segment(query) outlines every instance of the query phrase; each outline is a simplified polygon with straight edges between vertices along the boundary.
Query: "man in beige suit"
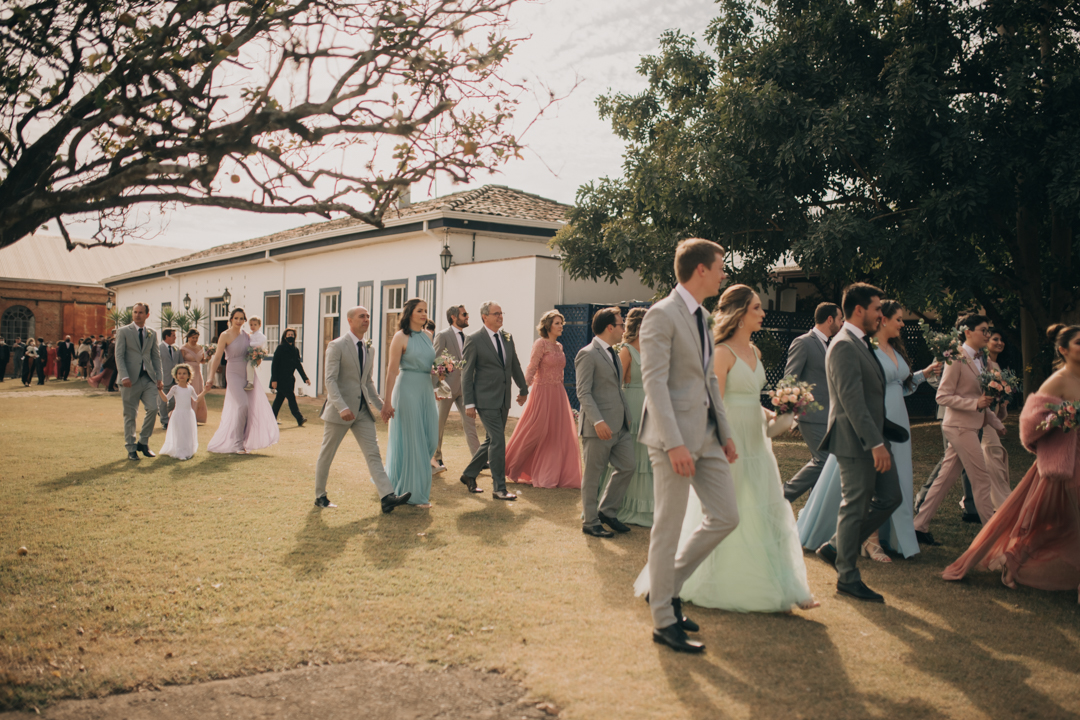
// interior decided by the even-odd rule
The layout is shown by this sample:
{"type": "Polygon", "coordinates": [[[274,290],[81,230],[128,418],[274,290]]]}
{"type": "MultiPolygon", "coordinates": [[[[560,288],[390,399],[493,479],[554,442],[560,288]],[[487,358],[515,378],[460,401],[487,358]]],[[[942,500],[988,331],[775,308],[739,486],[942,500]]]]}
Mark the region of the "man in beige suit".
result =
{"type": "Polygon", "coordinates": [[[161,358],[157,339],[153,330],[144,325],[149,314],[149,307],[144,303],[136,303],[132,310],[133,322],[120,328],[116,333],[115,356],[123,408],[126,447],[129,460],[139,460],[138,451],[148,457],[155,457],[148,444],[158,411],[158,391],[163,388],[161,358]],[[140,401],[144,407],[144,419],[140,433],[136,437],[136,417],[140,401]]]}
{"type": "Polygon", "coordinates": [[[682,614],[679,593],[685,581],[709,554],[739,524],[736,498],[729,464],[738,458],[712,363],[713,343],[708,324],[708,313],[700,303],[718,294],[724,278],[722,246],[703,239],[686,239],[677,246],[674,272],[679,282],[669,296],[650,307],[640,327],[641,367],[645,399],[638,441],[648,448],[654,476],[654,518],[649,547],[649,601],[654,623],[653,640],[680,652],[697,653],[704,651],[704,644],[687,639],[686,631],[698,631],[698,626],[682,614]],[[704,519],[680,550],[679,542],[691,484],[703,507],[704,519]]]}
{"type": "MultiPolygon", "coordinates": [[[[475,419],[467,416],[461,384],[462,369],[455,367],[454,371],[448,374],[445,380],[451,391],[451,398],[439,399],[439,435],[438,448],[434,458],[439,467],[444,467],[442,449],[444,430],[451,408],[456,405],[463,427],[469,449],[470,456],[475,455],[480,445],[477,433],[475,419]]],[[[457,362],[462,358],[465,341],[464,329],[469,327],[469,315],[464,306],[453,306],[446,311],[449,327],[434,336],[434,348],[437,358],[445,351],[457,362]]],[[[433,382],[439,383],[436,377],[433,382]]]]}
{"type": "Polygon", "coordinates": [[[983,349],[989,340],[989,320],[978,313],[960,319],[957,326],[966,327],[962,358],[944,368],[936,396],[937,402],[946,408],[941,430],[949,444],[937,479],[931,487],[914,520],[916,535],[920,543],[936,544],[929,530],[930,521],[963,469],[967,472],[980,520],[985,524],[994,513],[991,491],[991,475],[986,466],[979,435],[984,426],[990,425],[1003,437],[1006,431],[998,416],[988,410],[991,400],[983,393],[978,375],[985,369],[983,349]]]}

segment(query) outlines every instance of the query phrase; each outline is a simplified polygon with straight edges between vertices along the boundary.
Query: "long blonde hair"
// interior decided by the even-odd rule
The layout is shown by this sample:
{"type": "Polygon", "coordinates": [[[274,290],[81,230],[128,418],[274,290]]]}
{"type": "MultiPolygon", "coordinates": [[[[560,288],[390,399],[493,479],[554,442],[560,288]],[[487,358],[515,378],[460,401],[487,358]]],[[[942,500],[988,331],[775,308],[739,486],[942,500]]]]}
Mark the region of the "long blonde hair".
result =
{"type": "Polygon", "coordinates": [[[714,344],[722,343],[731,337],[737,330],[741,321],[746,314],[756,293],[751,287],[741,284],[729,286],[721,295],[717,310],[714,316],[715,322],[713,330],[714,338],[714,344]]]}

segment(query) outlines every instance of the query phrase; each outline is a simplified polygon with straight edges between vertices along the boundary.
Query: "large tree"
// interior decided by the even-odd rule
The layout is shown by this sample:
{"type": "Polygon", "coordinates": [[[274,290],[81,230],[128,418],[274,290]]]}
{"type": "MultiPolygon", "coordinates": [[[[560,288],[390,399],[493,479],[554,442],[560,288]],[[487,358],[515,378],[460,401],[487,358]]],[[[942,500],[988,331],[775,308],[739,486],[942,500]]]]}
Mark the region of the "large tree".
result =
{"type": "Polygon", "coordinates": [[[130,210],[144,203],[177,203],[279,213],[347,214],[377,226],[402,189],[439,171],[461,182],[517,153],[518,144],[509,130],[516,90],[497,75],[514,44],[499,33],[509,0],[72,0],[68,2],[9,0],[0,8],[0,248],[17,241],[48,221],[65,219],[98,217],[97,240],[114,244],[131,228],[130,210]]]}
{"type": "Polygon", "coordinates": [[[1080,293],[1074,229],[1080,216],[1080,17],[1074,2],[1052,0],[774,1],[724,0],[701,49],[692,38],[671,31],[663,36],[659,55],[643,59],[638,70],[650,83],[640,95],[609,95],[598,100],[599,110],[626,144],[624,176],[581,187],[570,223],[555,240],[573,276],[615,279],[627,268],[638,270],[655,289],[669,287],[674,243],[690,234],[717,239],[736,252],[735,278],[761,285],[776,262],[792,259],[830,289],[854,279],[871,279],[913,308],[951,314],[980,304],[1022,349],[1028,385],[1043,372],[1039,359],[1041,332],[1049,323],[1077,316],[1080,293]]]}

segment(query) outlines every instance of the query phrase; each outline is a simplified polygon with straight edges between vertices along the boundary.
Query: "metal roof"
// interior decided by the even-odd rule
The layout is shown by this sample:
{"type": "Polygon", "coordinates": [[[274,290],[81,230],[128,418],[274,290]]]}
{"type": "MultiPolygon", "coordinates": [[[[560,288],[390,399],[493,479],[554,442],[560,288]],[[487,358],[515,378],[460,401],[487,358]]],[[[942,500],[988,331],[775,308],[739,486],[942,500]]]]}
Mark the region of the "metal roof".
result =
{"type": "Polygon", "coordinates": [[[99,284],[105,278],[169,260],[190,252],[186,249],[127,243],[114,247],[77,248],[68,252],[64,239],[58,236],[34,234],[0,250],[0,279],[51,282],[74,284],[99,284]]]}

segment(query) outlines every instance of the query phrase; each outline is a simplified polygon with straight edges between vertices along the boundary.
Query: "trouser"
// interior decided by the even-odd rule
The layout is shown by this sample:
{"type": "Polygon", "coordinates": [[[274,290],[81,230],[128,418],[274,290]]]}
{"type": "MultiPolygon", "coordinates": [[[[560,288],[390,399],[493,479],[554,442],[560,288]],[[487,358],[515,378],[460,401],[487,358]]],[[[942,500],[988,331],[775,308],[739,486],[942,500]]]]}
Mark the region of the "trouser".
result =
{"type": "MultiPolygon", "coordinates": [[[[163,428],[167,428],[169,421],[170,413],[175,407],[175,399],[170,398],[167,402],[162,400],[158,396],[158,407],[161,424],[163,428]]],[[[167,395],[175,383],[169,383],[164,386],[162,391],[167,395]]]]}
{"type": "Polygon", "coordinates": [[[316,499],[325,495],[330,466],[346,433],[351,431],[365,458],[372,481],[376,488],[380,498],[393,493],[393,487],[386,472],[380,453],[374,420],[366,407],[362,407],[352,423],[325,421],[323,439],[316,465],[316,476],[315,489],[316,499]]]}
{"type": "Polygon", "coordinates": [[[672,598],[678,596],[684,583],[703,561],[738,525],[739,516],[730,467],[715,432],[715,424],[710,421],[703,445],[694,457],[695,475],[687,477],[676,474],[666,451],[653,447],[647,448],[653,470],[655,503],[648,558],[650,593],[649,602],[655,628],[663,629],[677,622],[671,604],[672,598]],[[701,503],[704,518],[680,549],[679,544],[691,485],[701,503]]]}
{"type": "Polygon", "coordinates": [[[942,425],[943,432],[949,443],[938,478],[929,489],[914,521],[916,531],[927,532],[931,520],[948,492],[959,477],[962,470],[966,470],[971,481],[976,509],[982,522],[986,523],[995,512],[991,495],[991,480],[985,461],[978,431],[973,429],[942,425]]]}
{"type": "Polygon", "coordinates": [[[10,376],[12,379],[21,378],[23,361],[22,357],[14,357],[12,363],[12,372],[10,376]]]}
{"type": "MultiPolygon", "coordinates": [[[[964,492],[960,504],[963,515],[977,515],[974,499],[969,478],[966,471],[962,471],[960,478],[964,492]]],[[[918,512],[928,492],[939,476],[944,460],[944,453],[931,472],[926,481],[915,497],[914,502],[914,511],[918,512]]],[[[943,450],[947,451],[949,447],[949,442],[945,437],[943,432],[943,450]]],[[[999,505],[995,501],[995,509],[999,505]]],[[[980,430],[980,441],[982,434],[980,430]]]]}
{"type": "Polygon", "coordinates": [[[29,384],[33,376],[34,368],[37,362],[36,358],[28,358],[23,362],[22,380],[24,384],[29,384]]]}
{"type": "Polygon", "coordinates": [[[603,440],[598,437],[582,437],[584,468],[581,489],[583,509],[583,527],[593,527],[601,523],[597,514],[601,513],[610,518],[616,517],[619,508],[633,475],[636,464],[634,437],[625,425],[609,440],[603,440]],[[613,467],[613,473],[602,498],[599,497],[599,487],[609,463],[613,467]]]}
{"type": "Polygon", "coordinates": [[[35,368],[38,380],[38,385],[45,385],[47,359],[39,357],[35,364],[35,368]]]}
{"type": "Polygon", "coordinates": [[[438,447],[434,459],[442,465],[442,447],[445,427],[451,408],[456,405],[459,414],[461,418],[467,442],[471,456],[477,454],[480,444],[476,427],[475,419],[467,416],[464,405],[463,395],[460,394],[453,398],[439,400],[439,436],[438,447]]]}
{"type": "Polygon", "coordinates": [[[486,462],[489,466],[493,483],[493,492],[506,491],[505,472],[505,454],[506,446],[505,429],[509,410],[500,408],[492,409],[475,408],[485,429],[486,437],[484,441],[478,448],[462,476],[474,479],[478,476],[486,462]]]}
{"type": "Polygon", "coordinates": [[[827,425],[818,423],[799,423],[798,427],[812,455],[811,459],[783,486],[784,496],[789,502],[793,502],[803,494],[813,489],[820,475],[828,456],[828,452],[820,450],[819,447],[826,433],[827,425]]]}
{"type": "Polygon", "coordinates": [[[71,357],[59,359],[59,370],[58,374],[60,379],[64,380],[68,380],[71,364],[71,357]]]}
{"type": "Polygon", "coordinates": [[[871,452],[855,457],[837,456],[840,473],[842,499],[838,514],[837,531],[830,542],[836,550],[836,567],[839,582],[846,584],[860,582],[861,576],[856,566],[862,544],[872,533],[883,525],[902,502],[902,495],[894,458],[889,470],[883,473],[876,472],[871,452]]]}
{"type": "Polygon", "coordinates": [[[130,388],[121,386],[121,396],[124,416],[125,444],[129,452],[136,451],[137,445],[148,445],[151,436],[155,425],[155,419],[158,412],[158,390],[155,382],[144,371],[138,378],[133,380],[130,388]],[[140,401],[144,407],[144,418],[140,432],[136,438],[136,423],[137,413],[140,401]]]}
{"type": "Polygon", "coordinates": [[[282,405],[287,400],[290,411],[298,423],[304,419],[299,409],[295,394],[295,383],[278,381],[276,388],[276,395],[272,405],[272,410],[276,418],[282,405]]]}

